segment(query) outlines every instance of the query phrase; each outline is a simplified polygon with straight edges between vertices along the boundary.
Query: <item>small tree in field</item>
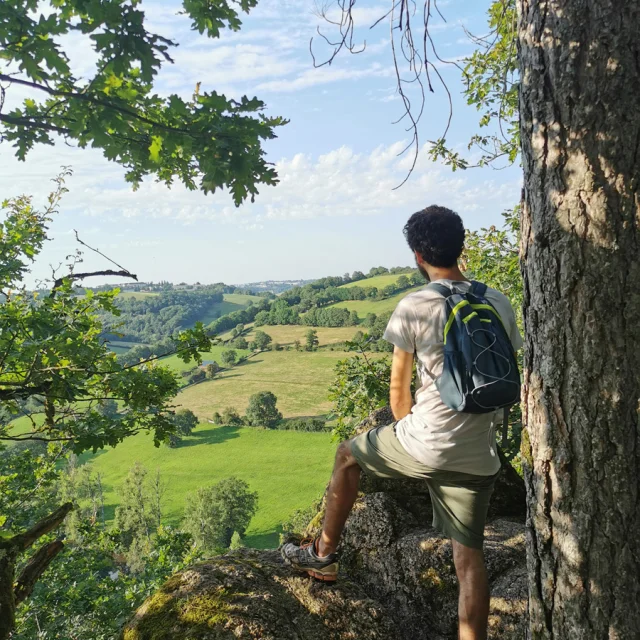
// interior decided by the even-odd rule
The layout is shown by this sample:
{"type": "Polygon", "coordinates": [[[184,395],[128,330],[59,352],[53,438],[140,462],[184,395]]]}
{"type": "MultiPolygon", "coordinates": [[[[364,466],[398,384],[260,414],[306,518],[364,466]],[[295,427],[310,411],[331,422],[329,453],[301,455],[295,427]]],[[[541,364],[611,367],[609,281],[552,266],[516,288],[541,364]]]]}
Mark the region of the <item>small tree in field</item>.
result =
{"type": "Polygon", "coordinates": [[[183,526],[185,530],[192,535],[196,545],[208,552],[215,552],[219,550],[228,548],[236,531],[240,537],[244,535],[251,520],[257,509],[257,493],[251,492],[247,483],[235,477],[225,479],[210,487],[201,487],[193,494],[187,496],[183,526]]]}
{"type": "Polygon", "coordinates": [[[261,351],[267,349],[270,344],[271,344],[272,340],[271,336],[262,331],[256,331],[254,338],[254,342],[256,349],[261,350],[261,351]]]}
{"type": "Polygon", "coordinates": [[[314,351],[318,348],[319,344],[319,340],[318,338],[317,331],[313,329],[309,329],[306,334],[306,343],[305,347],[306,351],[314,351]]]}
{"type": "Polygon", "coordinates": [[[247,423],[253,426],[263,426],[269,428],[274,428],[282,418],[282,414],[278,410],[276,406],[277,400],[276,396],[270,392],[260,392],[250,397],[246,415],[247,423]]]}
{"type": "Polygon", "coordinates": [[[247,340],[243,337],[239,336],[232,343],[234,348],[243,350],[248,348],[248,344],[247,340]]]}
{"type": "Polygon", "coordinates": [[[190,435],[197,426],[198,424],[198,417],[189,409],[182,408],[177,411],[174,417],[174,422],[176,426],[176,432],[181,435],[186,436],[190,435]]]}
{"type": "Polygon", "coordinates": [[[209,379],[213,379],[220,369],[220,367],[217,362],[213,362],[208,364],[205,369],[205,373],[207,378],[209,379]]]}
{"type": "Polygon", "coordinates": [[[237,352],[234,350],[226,350],[221,353],[221,358],[224,366],[230,368],[236,364],[237,360],[237,352]]]}

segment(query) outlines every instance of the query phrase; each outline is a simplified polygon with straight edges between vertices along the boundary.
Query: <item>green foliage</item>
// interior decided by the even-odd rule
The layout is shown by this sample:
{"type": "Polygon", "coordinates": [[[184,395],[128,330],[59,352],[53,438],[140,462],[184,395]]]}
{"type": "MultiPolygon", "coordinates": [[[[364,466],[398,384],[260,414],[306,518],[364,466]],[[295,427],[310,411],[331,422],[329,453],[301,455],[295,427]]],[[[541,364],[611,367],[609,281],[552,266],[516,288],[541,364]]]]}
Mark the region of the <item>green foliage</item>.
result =
{"type": "Polygon", "coordinates": [[[357,425],[374,410],[387,405],[389,400],[391,364],[387,358],[370,360],[363,354],[339,361],[335,368],[335,379],[329,390],[329,398],[334,404],[334,411],[338,418],[337,425],[333,432],[335,437],[340,440],[346,440],[352,436],[357,425]]]}
{"type": "Polygon", "coordinates": [[[249,402],[246,413],[246,420],[249,425],[254,426],[262,426],[268,428],[274,428],[282,419],[282,415],[277,408],[277,398],[272,392],[260,392],[251,396],[249,402]]]}
{"type": "MultiPolygon", "coordinates": [[[[0,424],[0,440],[24,441],[35,438],[53,442],[64,442],[75,453],[114,445],[142,429],[152,431],[158,445],[174,428],[171,420],[170,401],[179,388],[174,372],[152,361],[135,366],[123,365],[99,338],[102,328],[98,315],[101,311],[118,312],[114,304],[116,291],[88,292],[81,298],[74,293],[73,274],[60,278],[46,295],[32,294],[21,287],[20,279],[27,266],[38,254],[47,235],[47,227],[64,193],[63,176],[57,180],[57,187],[43,213],[34,209],[28,197],[4,201],[2,209],[5,218],[0,221],[0,241],[12,242],[9,260],[0,259],[0,289],[5,297],[0,309],[0,399],[5,411],[14,416],[25,413],[27,402],[34,398],[41,398],[41,408],[27,414],[30,427],[19,434],[13,434],[9,423],[0,424]],[[105,399],[120,402],[126,410],[116,413],[103,411],[105,399]]],[[[198,357],[198,348],[210,348],[210,342],[201,325],[175,336],[176,348],[185,362],[198,357]]]]}
{"type": "Polygon", "coordinates": [[[84,534],[83,525],[87,522],[98,524],[103,527],[105,522],[104,501],[104,489],[100,472],[95,473],[85,465],[80,465],[77,456],[71,454],[67,457],[66,466],[63,472],[57,474],[57,488],[58,498],[61,503],[73,502],[75,506],[74,510],[66,517],[64,523],[66,539],[81,542],[84,534]]]}
{"type": "Polygon", "coordinates": [[[266,349],[272,342],[272,337],[262,331],[259,330],[255,332],[253,341],[256,349],[261,351],[266,349]]]}
{"type": "Polygon", "coordinates": [[[231,477],[223,480],[210,487],[201,487],[193,494],[187,496],[184,519],[184,529],[192,535],[196,545],[205,551],[212,552],[229,547],[234,531],[243,537],[251,520],[257,509],[257,493],[250,491],[247,483],[235,477],[231,477]]]}
{"type": "Polygon", "coordinates": [[[223,411],[220,417],[220,424],[227,426],[240,426],[244,424],[243,420],[236,409],[232,407],[226,407],[223,411]]]}
{"type": "MultiPolygon", "coordinates": [[[[479,133],[473,134],[467,148],[479,150],[481,155],[476,167],[492,164],[501,158],[507,165],[516,161],[520,146],[518,104],[517,22],[515,0],[494,0],[489,8],[488,15],[489,33],[481,38],[472,38],[478,49],[467,59],[463,70],[464,90],[468,104],[475,107],[480,112],[479,133]]],[[[465,169],[471,166],[466,159],[446,146],[446,140],[440,138],[433,145],[429,153],[434,160],[441,159],[453,169],[465,169]]]]}
{"type": "Polygon", "coordinates": [[[317,332],[313,329],[309,329],[306,333],[306,342],[305,347],[306,351],[314,351],[318,348],[319,344],[319,340],[317,332]]]}
{"type": "Polygon", "coordinates": [[[115,519],[115,527],[119,530],[121,545],[130,549],[134,542],[139,543],[139,546],[150,544],[151,534],[159,523],[155,521],[154,514],[151,506],[153,501],[151,496],[147,478],[148,472],[140,463],[136,462],[129,472],[122,485],[120,492],[120,503],[116,510],[115,519]]]}
{"type": "Polygon", "coordinates": [[[147,343],[142,345],[135,345],[119,359],[125,364],[132,364],[154,355],[162,355],[173,352],[176,348],[172,337],[180,331],[193,326],[207,316],[211,308],[223,304],[223,293],[217,286],[195,291],[165,291],[156,296],[152,296],[140,299],[119,296],[115,298],[114,304],[117,308],[117,313],[102,312],[100,316],[104,327],[103,337],[112,340],[147,343]]]}
{"type": "Polygon", "coordinates": [[[189,436],[198,425],[198,419],[194,413],[189,409],[183,408],[176,411],[173,421],[176,426],[177,433],[183,436],[189,436]]]}
{"type": "Polygon", "coordinates": [[[314,432],[323,432],[329,430],[326,424],[325,420],[316,418],[295,418],[280,422],[276,427],[280,430],[291,431],[314,432]]]}
{"type": "Polygon", "coordinates": [[[494,226],[478,231],[467,231],[466,245],[462,260],[466,272],[473,278],[487,284],[505,294],[509,299],[516,313],[519,329],[523,331],[522,316],[523,294],[523,282],[520,271],[519,260],[519,225],[520,205],[513,209],[503,212],[504,223],[501,229],[494,226]]]}
{"type": "Polygon", "coordinates": [[[139,573],[133,574],[115,560],[118,556],[112,536],[85,522],[82,526],[83,539],[81,544],[67,543],[60,557],[47,571],[45,580],[37,584],[33,593],[18,609],[16,630],[12,637],[16,640],[31,640],[35,638],[84,638],[94,640],[110,640],[118,636],[124,623],[149,595],[156,591],[170,575],[187,567],[200,557],[193,547],[191,538],[188,534],[166,527],[160,527],[155,534],[143,568],[139,573]]]}
{"type": "Polygon", "coordinates": [[[229,550],[236,550],[242,548],[245,546],[242,542],[242,539],[240,535],[237,531],[234,531],[230,541],[229,550]]]}
{"type": "Polygon", "coordinates": [[[207,364],[205,368],[205,373],[207,378],[209,379],[213,379],[220,369],[220,367],[217,362],[214,361],[214,362],[207,364]]]}
{"type": "Polygon", "coordinates": [[[247,340],[243,337],[242,336],[235,339],[232,344],[235,349],[245,350],[248,348],[248,344],[247,340]]]}
{"type": "Polygon", "coordinates": [[[55,500],[53,487],[58,475],[58,467],[64,448],[58,443],[45,444],[41,442],[33,441],[15,444],[7,448],[0,444],[0,536],[12,531],[25,530],[50,512],[50,503],[55,500]]]}
{"type": "Polygon", "coordinates": [[[232,367],[236,364],[237,360],[237,352],[231,348],[230,350],[226,350],[222,352],[221,357],[223,365],[228,368],[232,367]]]}
{"type": "MultiPolygon", "coordinates": [[[[257,98],[233,100],[215,92],[201,92],[198,84],[191,99],[186,100],[175,94],[164,97],[154,92],[154,80],[163,65],[172,62],[170,51],[178,43],[146,30],[145,14],[135,2],[77,2],[73,0],[59,0],[51,4],[38,1],[5,0],[0,7],[0,50],[5,69],[0,68],[0,81],[7,85],[10,93],[17,89],[28,94],[21,106],[6,114],[0,114],[0,132],[4,140],[13,143],[18,158],[24,159],[36,144],[54,144],[54,133],[83,148],[89,146],[102,149],[105,158],[127,167],[126,179],[137,187],[146,175],[152,175],[169,185],[177,178],[189,189],[199,189],[208,194],[226,186],[238,206],[248,195],[258,195],[257,185],[277,183],[275,170],[265,160],[261,142],[275,137],[275,129],[286,123],[282,118],[264,116],[264,104],[257,98]],[[64,49],[66,36],[76,33],[97,55],[95,76],[81,80],[72,74],[69,59],[64,49]]],[[[192,28],[209,37],[218,38],[222,28],[240,29],[239,10],[247,12],[256,5],[256,0],[246,0],[236,5],[226,1],[183,0],[184,13],[192,19],[192,28]]]]}

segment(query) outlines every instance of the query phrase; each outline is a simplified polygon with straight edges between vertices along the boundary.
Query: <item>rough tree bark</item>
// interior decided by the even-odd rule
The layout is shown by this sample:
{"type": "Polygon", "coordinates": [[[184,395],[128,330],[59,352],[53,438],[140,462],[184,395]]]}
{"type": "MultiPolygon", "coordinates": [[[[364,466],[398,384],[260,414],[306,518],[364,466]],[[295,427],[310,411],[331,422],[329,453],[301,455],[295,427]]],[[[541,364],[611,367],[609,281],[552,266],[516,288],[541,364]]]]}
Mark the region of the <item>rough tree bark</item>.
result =
{"type": "Polygon", "coordinates": [[[640,0],[517,0],[521,86],[520,103],[524,182],[522,241],[526,332],[523,452],[526,460],[531,637],[564,640],[632,639],[640,637],[640,440],[638,421],[640,389],[640,240],[639,189],[640,110],[637,105],[640,82],[640,0]]]}
{"type": "Polygon", "coordinates": [[[41,520],[26,532],[5,538],[0,538],[0,640],[6,640],[11,637],[11,633],[15,625],[16,606],[31,594],[36,583],[53,560],[62,550],[64,546],[61,540],[57,540],[44,544],[31,558],[22,569],[20,575],[16,577],[16,569],[20,555],[28,549],[42,537],[59,527],[73,507],[72,503],[66,503],[55,511],[41,520]]]}

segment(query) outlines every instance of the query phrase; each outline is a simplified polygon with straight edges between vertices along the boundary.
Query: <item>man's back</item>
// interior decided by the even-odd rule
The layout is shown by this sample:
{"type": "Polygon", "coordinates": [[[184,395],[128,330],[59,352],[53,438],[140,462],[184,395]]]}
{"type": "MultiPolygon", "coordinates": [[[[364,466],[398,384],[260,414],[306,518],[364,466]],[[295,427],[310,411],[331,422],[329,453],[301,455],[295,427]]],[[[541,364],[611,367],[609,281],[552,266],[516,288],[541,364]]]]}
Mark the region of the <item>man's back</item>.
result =
{"type": "MultiPolygon", "coordinates": [[[[404,351],[415,354],[420,384],[411,413],[397,423],[396,432],[399,441],[409,454],[429,467],[481,475],[495,474],[500,466],[495,447],[495,428],[498,417],[495,412],[484,414],[459,413],[446,406],[442,401],[435,382],[442,372],[444,358],[443,343],[444,326],[446,322],[442,295],[427,287],[405,297],[398,305],[388,325],[384,338],[404,351]]],[[[506,296],[494,289],[488,287],[485,296],[501,317],[515,350],[523,345],[516,323],[514,312],[506,296]]],[[[456,286],[464,290],[471,286],[471,282],[455,282],[456,286]]],[[[452,284],[451,280],[438,280],[444,284],[452,284]]]]}

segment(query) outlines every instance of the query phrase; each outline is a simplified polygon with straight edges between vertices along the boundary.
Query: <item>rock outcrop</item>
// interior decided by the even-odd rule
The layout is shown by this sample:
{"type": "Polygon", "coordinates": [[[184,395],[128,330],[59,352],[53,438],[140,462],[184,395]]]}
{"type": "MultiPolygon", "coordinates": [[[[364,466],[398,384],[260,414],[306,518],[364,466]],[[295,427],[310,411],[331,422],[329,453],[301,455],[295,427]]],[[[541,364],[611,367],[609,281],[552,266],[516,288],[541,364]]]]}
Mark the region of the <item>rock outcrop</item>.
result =
{"type": "MultiPolygon", "coordinates": [[[[242,550],[214,558],[172,577],[159,591],[142,606],[123,631],[123,640],[207,639],[322,640],[446,640],[456,638],[457,586],[450,542],[431,528],[431,511],[427,487],[420,481],[384,481],[363,477],[362,493],[347,523],[341,548],[341,576],[338,584],[331,587],[296,574],[282,564],[277,552],[242,550]]],[[[527,591],[523,525],[524,488],[518,476],[509,466],[496,486],[486,533],[485,552],[491,588],[490,639],[511,640],[525,636],[527,591]]],[[[387,410],[380,410],[361,425],[365,429],[390,422],[387,410]]],[[[307,534],[314,535],[320,529],[323,507],[308,527],[307,534]]]]}

